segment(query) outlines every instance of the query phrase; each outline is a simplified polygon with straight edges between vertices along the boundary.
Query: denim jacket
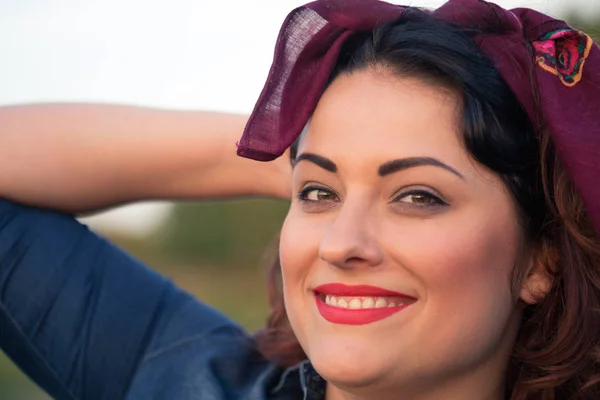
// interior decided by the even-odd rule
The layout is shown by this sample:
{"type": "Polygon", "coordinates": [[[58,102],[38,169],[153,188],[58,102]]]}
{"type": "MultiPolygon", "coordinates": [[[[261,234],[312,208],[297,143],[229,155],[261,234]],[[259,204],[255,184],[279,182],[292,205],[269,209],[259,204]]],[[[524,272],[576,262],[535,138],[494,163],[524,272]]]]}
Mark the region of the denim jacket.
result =
{"type": "Polygon", "coordinates": [[[178,288],[169,281],[91,231],[70,216],[23,206],[0,199],[0,347],[29,377],[54,398],[73,400],[127,399],[210,400],[232,399],[255,400],[323,400],[326,385],[307,361],[285,370],[263,359],[256,350],[252,340],[244,330],[221,314],[178,288]]]}

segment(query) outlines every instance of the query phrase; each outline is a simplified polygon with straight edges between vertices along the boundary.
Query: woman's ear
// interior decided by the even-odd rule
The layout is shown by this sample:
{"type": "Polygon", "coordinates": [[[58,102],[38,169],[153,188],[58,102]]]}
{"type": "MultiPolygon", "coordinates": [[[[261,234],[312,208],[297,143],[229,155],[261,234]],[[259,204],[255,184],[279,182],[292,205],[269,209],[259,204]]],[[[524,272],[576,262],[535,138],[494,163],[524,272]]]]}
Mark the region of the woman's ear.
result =
{"type": "Polygon", "coordinates": [[[520,299],[528,304],[536,304],[544,299],[546,295],[550,292],[553,282],[552,276],[545,269],[537,268],[532,271],[529,274],[525,279],[521,286],[520,293],[520,299]]]}
{"type": "Polygon", "coordinates": [[[553,277],[556,272],[558,258],[557,253],[553,247],[547,243],[543,243],[534,251],[530,261],[530,266],[521,284],[519,296],[521,300],[528,304],[536,304],[543,300],[553,287],[553,277]]]}

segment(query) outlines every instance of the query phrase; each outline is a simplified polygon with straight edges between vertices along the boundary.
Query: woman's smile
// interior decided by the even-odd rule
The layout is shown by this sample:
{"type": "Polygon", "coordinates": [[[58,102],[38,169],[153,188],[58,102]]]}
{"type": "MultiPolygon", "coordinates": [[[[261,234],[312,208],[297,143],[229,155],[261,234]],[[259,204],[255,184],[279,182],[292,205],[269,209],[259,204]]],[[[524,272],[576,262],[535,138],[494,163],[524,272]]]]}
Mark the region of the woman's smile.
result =
{"type": "Polygon", "coordinates": [[[404,294],[373,286],[364,285],[350,286],[338,283],[333,283],[319,286],[313,290],[316,305],[319,312],[324,319],[334,324],[361,325],[372,323],[386,318],[406,308],[415,302],[416,298],[404,294]]]}

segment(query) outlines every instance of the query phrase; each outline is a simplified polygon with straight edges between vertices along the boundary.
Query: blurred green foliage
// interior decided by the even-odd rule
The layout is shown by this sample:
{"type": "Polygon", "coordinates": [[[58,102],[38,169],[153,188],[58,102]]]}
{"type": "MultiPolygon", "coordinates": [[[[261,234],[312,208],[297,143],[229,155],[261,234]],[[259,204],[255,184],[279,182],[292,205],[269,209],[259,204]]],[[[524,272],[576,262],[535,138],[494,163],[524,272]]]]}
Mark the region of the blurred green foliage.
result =
{"type": "Polygon", "coordinates": [[[590,20],[589,18],[585,18],[581,13],[577,12],[572,12],[568,14],[566,19],[570,25],[576,28],[581,30],[592,37],[597,43],[600,42],[600,20],[590,20]]]}
{"type": "Polygon", "coordinates": [[[203,264],[211,264],[223,267],[251,267],[261,260],[266,246],[277,236],[290,203],[284,201],[258,199],[218,202],[186,203],[176,205],[168,222],[152,239],[159,250],[173,261],[181,263],[197,262],[201,259],[203,264]]]}

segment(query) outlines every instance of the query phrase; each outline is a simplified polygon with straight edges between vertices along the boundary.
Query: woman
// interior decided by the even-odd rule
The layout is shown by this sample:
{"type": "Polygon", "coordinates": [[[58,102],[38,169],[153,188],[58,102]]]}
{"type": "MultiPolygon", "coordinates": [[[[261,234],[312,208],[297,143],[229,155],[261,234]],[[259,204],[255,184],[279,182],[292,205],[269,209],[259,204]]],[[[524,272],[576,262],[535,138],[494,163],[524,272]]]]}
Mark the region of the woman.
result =
{"type": "MultiPolygon", "coordinates": [[[[369,0],[318,1],[293,11],[282,28],[271,73],[238,147],[238,154],[260,160],[274,159],[292,146],[292,203],[281,233],[280,254],[283,295],[278,296],[276,267],[271,285],[273,311],[266,328],[251,339],[225,318],[180,291],[65,216],[3,202],[0,225],[2,348],[37,382],[56,398],[283,399],[596,399],[600,395],[598,366],[600,287],[600,195],[594,180],[599,172],[600,136],[597,125],[600,51],[587,36],[532,10],[508,11],[479,0],[453,0],[432,13],[369,0]]],[[[248,167],[226,155],[225,148],[185,132],[171,140],[158,133],[161,127],[177,125],[146,111],[99,108],[97,118],[119,121],[124,112],[155,120],[144,141],[123,136],[124,124],[81,137],[79,131],[47,140],[62,157],[52,153],[36,159],[31,148],[31,127],[8,127],[2,146],[2,195],[21,202],[79,212],[142,198],[254,194],[287,195],[286,163],[248,167]],[[103,143],[106,153],[86,148],[88,142],[103,143]],[[39,164],[34,168],[24,167],[17,154],[39,164]],[[214,177],[239,177],[228,185],[214,177]],[[189,142],[211,151],[189,150],[189,142]]],[[[4,119],[19,111],[38,121],[57,118],[62,111],[21,109],[5,111],[4,119]]],[[[81,121],[80,130],[95,121],[81,121]]]]}

